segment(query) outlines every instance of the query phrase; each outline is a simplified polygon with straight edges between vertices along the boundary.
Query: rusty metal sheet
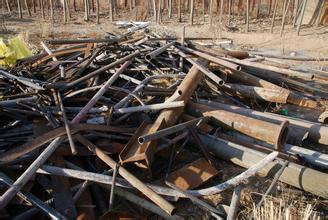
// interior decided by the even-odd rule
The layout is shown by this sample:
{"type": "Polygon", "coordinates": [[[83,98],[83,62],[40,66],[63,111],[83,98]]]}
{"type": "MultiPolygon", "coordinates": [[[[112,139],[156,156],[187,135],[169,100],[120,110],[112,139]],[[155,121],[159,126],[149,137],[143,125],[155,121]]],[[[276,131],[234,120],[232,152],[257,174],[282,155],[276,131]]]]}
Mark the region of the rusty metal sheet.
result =
{"type": "Polygon", "coordinates": [[[217,175],[219,171],[217,170],[212,166],[211,166],[205,158],[201,158],[191,163],[186,165],[180,169],[177,170],[169,174],[168,179],[168,181],[173,183],[179,188],[185,190],[192,189],[197,187],[201,185],[213,177],[217,175]]]}

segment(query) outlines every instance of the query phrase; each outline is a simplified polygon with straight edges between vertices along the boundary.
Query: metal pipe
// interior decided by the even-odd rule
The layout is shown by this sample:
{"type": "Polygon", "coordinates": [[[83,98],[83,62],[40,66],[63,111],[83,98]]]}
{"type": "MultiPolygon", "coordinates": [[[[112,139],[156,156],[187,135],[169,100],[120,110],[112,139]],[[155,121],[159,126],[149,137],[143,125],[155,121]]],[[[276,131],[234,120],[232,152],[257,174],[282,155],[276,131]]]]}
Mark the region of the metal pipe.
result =
{"type": "Polygon", "coordinates": [[[46,161],[57,148],[63,140],[64,139],[60,137],[56,137],[48,146],[33,162],[25,171],[13,184],[0,198],[0,209],[3,209],[10,201],[21,189],[29,180],[35,173],[40,166],[44,163],[46,162],[46,161]]]}
{"type": "Polygon", "coordinates": [[[140,51],[135,51],[135,52],[117,60],[113,62],[94,71],[69,83],[68,84],[63,86],[64,87],[59,89],[68,89],[84,81],[102,73],[120,64],[128,61],[132,59],[139,54],[140,54],[140,51]]]}
{"type": "MultiPolygon", "coordinates": [[[[172,215],[174,211],[175,207],[165,200],[164,198],[157,194],[127,170],[123,167],[118,168],[118,173],[124,178],[133,186],[140,191],[156,204],[159,206],[170,215],[172,215]]],[[[114,170],[117,165],[118,167],[118,163],[112,159],[106,154],[96,146],[81,135],[76,135],[77,140],[84,145],[90,150],[97,155],[97,157],[107,164],[108,165],[114,170]]]]}
{"type": "MultiPolygon", "coordinates": [[[[209,151],[218,157],[224,160],[230,161],[235,164],[243,167],[247,168],[254,165],[267,156],[267,154],[245,147],[241,145],[208,135],[201,135],[201,138],[207,147],[209,151]]],[[[328,191],[326,186],[328,181],[328,174],[309,168],[290,162],[282,174],[279,180],[290,185],[324,198],[328,198],[328,191]]],[[[274,161],[267,164],[264,169],[262,169],[260,173],[266,175],[272,172],[274,172],[281,167],[278,161],[274,161]]]]}
{"type": "Polygon", "coordinates": [[[192,120],[187,122],[181,123],[177,125],[162,129],[153,133],[148,134],[140,136],[138,139],[138,141],[141,145],[142,144],[149,141],[161,138],[185,129],[190,126],[195,126],[198,124],[202,123],[205,119],[204,117],[195,119],[192,120]]]}
{"type": "MultiPolygon", "coordinates": [[[[46,203],[42,201],[38,198],[32,194],[28,192],[18,191],[17,194],[19,197],[26,201],[31,203],[34,206],[52,219],[53,219],[63,220],[67,218],[63,216],[58,212],[46,203]]],[[[10,178],[3,173],[0,172],[0,181],[6,185],[6,186],[11,187],[15,183],[10,178]]]]}
{"type": "Polygon", "coordinates": [[[241,186],[237,186],[234,190],[233,193],[229,209],[229,211],[227,216],[227,220],[235,220],[236,218],[237,212],[239,208],[240,201],[240,197],[242,189],[242,187],[241,186]]]}
{"type": "Polygon", "coordinates": [[[240,132],[256,139],[261,140],[273,145],[276,149],[281,150],[282,146],[286,142],[288,134],[288,128],[289,122],[286,120],[279,124],[271,123],[263,121],[232,112],[224,110],[219,110],[215,108],[209,107],[205,105],[190,102],[187,106],[187,111],[195,115],[199,116],[203,116],[212,117],[216,123],[240,132]]]}
{"type": "Polygon", "coordinates": [[[221,65],[230,69],[236,70],[239,71],[241,70],[241,66],[225,60],[219,58],[197,50],[190,48],[182,46],[175,46],[178,48],[186,52],[191,53],[195,55],[200,57],[217,64],[221,65]]]}
{"type": "Polygon", "coordinates": [[[182,107],[184,107],[184,101],[175,101],[171,102],[167,102],[163,103],[155,104],[140,106],[131,107],[115,109],[114,112],[115,113],[123,114],[128,113],[138,112],[143,111],[158,110],[175,108],[182,107]]]}
{"type": "Polygon", "coordinates": [[[175,44],[175,41],[173,41],[169,43],[164,45],[161,47],[145,55],[145,59],[148,61],[150,61],[160,54],[167,50],[167,49],[175,44]]]}
{"type": "Polygon", "coordinates": [[[212,72],[200,63],[194,60],[188,56],[180,50],[178,48],[178,51],[177,51],[179,55],[195,66],[203,73],[207,76],[217,84],[220,86],[224,84],[224,81],[219,77],[212,72]]]}
{"type": "Polygon", "coordinates": [[[97,38],[91,39],[93,38],[85,39],[60,39],[50,40],[49,39],[48,44],[57,45],[62,44],[60,45],[67,44],[77,44],[94,43],[108,43],[112,44],[118,42],[122,40],[124,40],[124,38],[121,38],[119,37],[115,39],[110,38],[106,39],[95,39],[97,38]]]}
{"type": "Polygon", "coordinates": [[[107,90],[109,86],[115,82],[115,81],[124,70],[130,65],[131,61],[126,61],[117,71],[116,73],[112,75],[102,87],[93,97],[73,119],[71,123],[71,124],[75,124],[81,121],[86,115],[89,111],[97,102],[103,95],[107,90]]]}
{"type": "Polygon", "coordinates": [[[211,107],[228,111],[233,112],[258,119],[273,123],[280,123],[286,120],[288,120],[290,124],[289,127],[289,132],[288,143],[301,144],[303,140],[308,139],[313,142],[328,145],[328,127],[318,123],[293,118],[275,114],[267,112],[262,112],[250,109],[229,105],[224,104],[216,102],[211,102],[200,100],[199,103],[211,106],[211,107]]]}

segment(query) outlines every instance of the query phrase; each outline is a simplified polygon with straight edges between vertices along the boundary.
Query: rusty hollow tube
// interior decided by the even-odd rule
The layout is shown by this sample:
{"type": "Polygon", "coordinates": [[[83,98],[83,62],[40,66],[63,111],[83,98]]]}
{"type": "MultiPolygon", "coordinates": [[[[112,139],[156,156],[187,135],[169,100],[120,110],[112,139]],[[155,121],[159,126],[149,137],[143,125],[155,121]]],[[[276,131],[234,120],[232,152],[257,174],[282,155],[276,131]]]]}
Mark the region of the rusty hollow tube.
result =
{"type": "Polygon", "coordinates": [[[287,120],[283,121],[279,124],[270,123],[235,113],[224,110],[219,110],[215,108],[209,107],[205,105],[190,102],[187,106],[187,111],[193,115],[202,116],[212,117],[217,124],[224,126],[237,131],[253,138],[263,141],[272,145],[279,151],[283,148],[282,147],[286,142],[288,134],[288,127],[289,123],[287,120]]]}
{"type": "Polygon", "coordinates": [[[183,58],[185,59],[192,64],[197,67],[197,68],[214,82],[220,86],[224,84],[225,83],[223,79],[222,79],[218,76],[215,74],[198,62],[194,60],[184,53],[179,49],[176,46],[178,54],[183,58]]]}
{"type": "Polygon", "coordinates": [[[290,93],[286,93],[284,89],[280,90],[275,89],[271,89],[259,87],[248,86],[236,84],[225,84],[223,88],[227,90],[242,96],[249,98],[254,98],[262,100],[269,102],[283,103],[287,103],[288,98],[290,93]]]}
{"type": "Polygon", "coordinates": [[[162,129],[153,133],[148,134],[140,136],[137,141],[141,144],[152,140],[161,138],[175,133],[179,131],[184,130],[190,126],[194,127],[195,126],[200,123],[204,121],[202,120],[206,120],[206,119],[202,117],[202,118],[193,119],[193,120],[179,124],[177,125],[162,129]]]}
{"type": "Polygon", "coordinates": [[[239,71],[241,70],[241,66],[236,64],[219,58],[197,50],[181,46],[177,46],[177,47],[185,52],[193,54],[200,57],[217,64],[221,65],[230,69],[236,70],[239,71]]]}
{"type": "Polygon", "coordinates": [[[137,51],[119,59],[109,64],[98,69],[71,82],[65,85],[61,88],[59,89],[67,89],[71,88],[84,81],[102,73],[110,69],[115,67],[120,64],[125,62],[131,60],[139,54],[140,54],[140,51],[137,50],[137,51]]]}
{"type": "Polygon", "coordinates": [[[147,54],[146,53],[145,59],[148,61],[150,61],[160,54],[167,50],[167,49],[175,44],[175,41],[173,41],[169,43],[164,45],[161,47],[147,54]]]}
{"type": "Polygon", "coordinates": [[[325,145],[328,145],[328,126],[323,125],[319,123],[312,122],[304,120],[293,118],[267,112],[262,112],[244,108],[225,104],[216,102],[209,102],[204,100],[200,100],[199,103],[210,106],[217,109],[220,109],[239,114],[273,123],[280,123],[286,120],[290,122],[289,128],[289,132],[288,143],[300,145],[304,139],[308,139],[313,142],[318,143],[325,145]]]}

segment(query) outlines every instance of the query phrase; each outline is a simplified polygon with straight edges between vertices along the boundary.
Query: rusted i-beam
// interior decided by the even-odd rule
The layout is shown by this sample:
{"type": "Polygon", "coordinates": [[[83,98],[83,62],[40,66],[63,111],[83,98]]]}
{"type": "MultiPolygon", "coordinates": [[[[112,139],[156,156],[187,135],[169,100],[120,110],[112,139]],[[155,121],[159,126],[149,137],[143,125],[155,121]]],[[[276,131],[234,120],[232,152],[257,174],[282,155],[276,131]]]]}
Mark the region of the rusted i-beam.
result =
{"type": "MultiPolygon", "coordinates": [[[[123,163],[130,162],[137,162],[137,165],[144,168],[148,168],[153,160],[153,156],[157,145],[156,141],[150,141],[145,143],[139,144],[138,139],[139,137],[144,135],[153,133],[163,128],[173,126],[183,112],[185,108],[181,107],[173,109],[162,110],[160,114],[156,120],[153,124],[142,124],[138,129],[134,135],[129,141],[126,146],[120,154],[120,159],[123,163]]],[[[195,64],[190,70],[175,92],[167,101],[184,101],[186,105],[188,103],[189,99],[197,87],[203,75],[201,71],[200,71],[195,64]]],[[[201,60],[199,63],[206,65],[205,61],[201,60]]]]}

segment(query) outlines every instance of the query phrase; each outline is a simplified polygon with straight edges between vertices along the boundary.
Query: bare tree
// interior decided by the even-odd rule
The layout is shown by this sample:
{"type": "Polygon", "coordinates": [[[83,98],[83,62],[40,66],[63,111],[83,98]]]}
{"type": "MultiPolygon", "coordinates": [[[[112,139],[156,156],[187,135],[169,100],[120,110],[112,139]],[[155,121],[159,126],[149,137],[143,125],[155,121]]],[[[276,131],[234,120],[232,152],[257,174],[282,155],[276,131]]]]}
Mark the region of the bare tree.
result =
{"type": "Polygon", "coordinates": [[[19,14],[19,18],[22,19],[23,18],[21,4],[20,0],[17,0],[18,10],[19,14]]]}

